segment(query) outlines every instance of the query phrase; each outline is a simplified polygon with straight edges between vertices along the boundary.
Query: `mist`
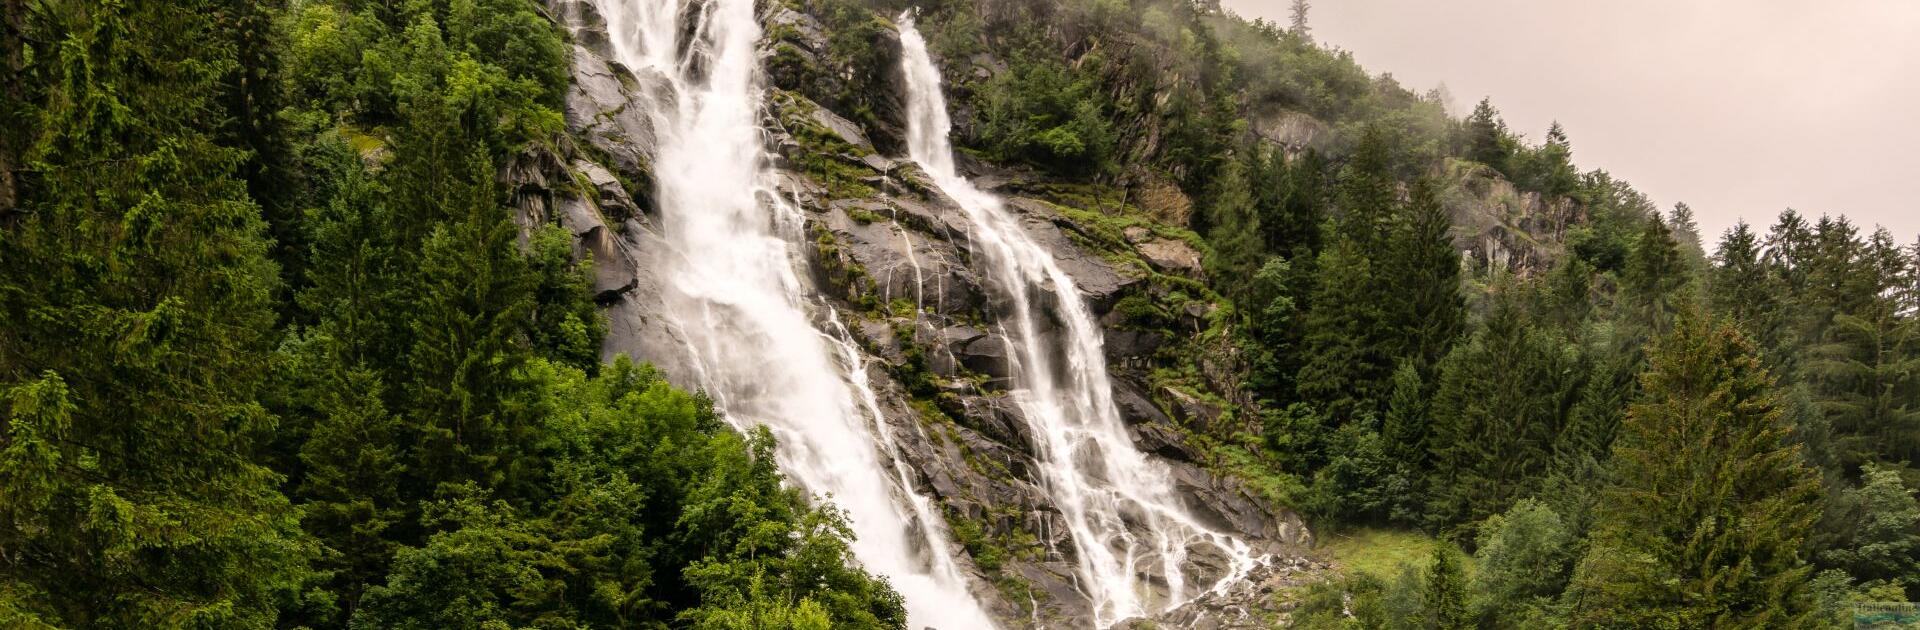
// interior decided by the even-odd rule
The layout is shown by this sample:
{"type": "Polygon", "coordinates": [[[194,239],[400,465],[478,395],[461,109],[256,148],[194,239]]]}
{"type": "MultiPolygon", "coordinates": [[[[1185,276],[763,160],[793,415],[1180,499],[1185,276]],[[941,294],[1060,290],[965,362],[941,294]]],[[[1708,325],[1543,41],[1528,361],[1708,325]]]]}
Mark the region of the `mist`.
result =
{"type": "MultiPolygon", "coordinates": [[[[1579,167],[1604,169],[1653,197],[1664,209],[1683,201],[1694,209],[1709,251],[1722,232],[1741,218],[1764,230],[1788,206],[1810,215],[1845,214],[1866,231],[1882,224],[1908,245],[1920,234],[1920,204],[1911,188],[1920,181],[1920,3],[1907,0],[1832,0],[1817,2],[1774,0],[1624,0],[1602,3],[1505,0],[1319,0],[1308,13],[1313,36],[1324,44],[1347,49],[1372,73],[1388,73],[1416,92],[1445,84],[1456,115],[1489,95],[1512,129],[1537,142],[1555,119],[1566,125],[1579,167]]],[[[1244,16],[1287,22],[1289,2],[1282,0],[1223,0],[1226,7],[1244,16]]]]}

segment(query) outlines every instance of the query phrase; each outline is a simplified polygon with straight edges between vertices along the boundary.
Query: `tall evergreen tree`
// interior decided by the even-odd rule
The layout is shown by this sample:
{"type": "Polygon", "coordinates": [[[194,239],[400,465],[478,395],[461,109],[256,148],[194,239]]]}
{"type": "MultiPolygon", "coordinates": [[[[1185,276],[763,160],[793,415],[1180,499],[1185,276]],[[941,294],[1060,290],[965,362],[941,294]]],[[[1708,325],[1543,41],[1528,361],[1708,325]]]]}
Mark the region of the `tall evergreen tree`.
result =
{"type": "Polygon", "coordinates": [[[1622,281],[1622,292],[1631,323],[1648,331],[1641,339],[1660,336],[1670,329],[1685,299],[1681,292],[1690,280],[1688,267],[1668,225],[1657,217],[1647,220],[1630,254],[1622,281]]]}
{"type": "Polygon", "coordinates": [[[1464,155],[1467,159],[1482,163],[1504,174],[1508,172],[1510,159],[1514,151],[1512,138],[1498,112],[1491,103],[1490,98],[1483,98],[1465,121],[1464,155]]]}
{"type": "Polygon", "coordinates": [[[1309,24],[1308,15],[1311,5],[1307,0],[1292,0],[1290,7],[1290,33],[1303,39],[1311,40],[1311,29],[1309,24]]]}
{"type": "Polygon", "coordinates": [[[1243,160],[1230,160],[1210,185],[1208,207],[1209,224],[1208,241],[1213,251],[1207,262],[1208,271],[1218,285],[1225,287],[1232,298],[1243,299],[1251,287],[1251,280],[1263,263],[1263,247],[1259,218],[1247,175],[1247,167],[1243,160]]]}
{"type": "Polygon", "coordinates": [[[1743,221],[1738,223],[1723,236],[1715,255],[1714,266],[1708,277],[1708,301],[1714,312],[1727,316],[1761,346],[1763,352],[1774,347],[1767,341],[1777,339],[1780,303],[1776,278],[1765,265],[1760,242],[1747,224],[1743,221]]]}
{"type": "Polygon", "coordinates": [[[1572,357],[1553,337],[1528,322],[1516,289],[1508,288],[1497,298],[1484,328],[1446,358],[1433,401],[1434,425],[1429,443],[1435,474],[1429,512],[1429,523],[1437,528],[1473,522],[1503,511],[1534,489],[1547,471],[1554,443],[1574,394],[1572,357]]]}
{"type": "Polygon", "coordinates": [[[1341,176],[1338,194],[1340,214],[1329,221],[1329,243],[1316,260],[1315,283],[1303,323],[1303,360],[1295,384],[1302,398],[1319,406],[1323,414],[1337,423],[1359,415],[1378,414],[1385,399],[1387,382],[1400,351],[1397,336],[1390,323],[1397,296],[1387,296],[1387,280],[1392,272],[1386,261],[1398,195],[1384,129],[1369,128],[1341,176]]]}
{"type": "Polygon", "coordinates": [[[259,404],[270,348],[277,269],[268,259],[263,224],[238,172],[247,154],[220,141],[222,78],[237,69],[236,50],[215,21],[224,3],[52,1],[6,5],[9,36],[39,43],[8,82],[35,82],[31,103],[9,103],[9,126],[24,123],[22,160],[34,176],[15,182],[19,209],[0,230],[0,364],[0,522],[0,550],[0,615],[16,626],[270,628],[299,594],[314,547],[276,486],[280,478],[254,459],[273,420],[259,404]]]}
{"type": "Polygon", "coordinates": [[[1812,604],[1807,585],[1810,571],[1801,548],[1820,509],[1818,477],[1788,444],[1772,382],[1749,343],[1732,327],[1690,315],[1654,345],[1640,398],[1632,407],[1615,450],[1615,479],[1606,492],[1588,551],[1567,596],[1574,625],[1586,627],[1810,627],[1812,604]]]}
{"type": "Polygon", "coordinates": [[[1467,579],[1458,550],[1448,543],[1435,545],[1427,571],[1424,594],[1428,610],[1427,627],[1436,630],[1469,630],[1474,627],[1468,603],[1467,579]]]}
{"type": "Polygon", "coordinates": [[[1452,217],[1441,203],[1434,183],[1422,177],[1412,185],[1408,202],[1398,218],[1388,254],[1389,285],[1383,289],[1392,310],[1389,324],[1398,338],[1397,353],[1406,361],[1411,361],[1425,380],[1432,380],[1436,366],[1463,331],[1466,317],[1465,302],[1459,291],[1461,258],[1451,236],[1452,217]]]}

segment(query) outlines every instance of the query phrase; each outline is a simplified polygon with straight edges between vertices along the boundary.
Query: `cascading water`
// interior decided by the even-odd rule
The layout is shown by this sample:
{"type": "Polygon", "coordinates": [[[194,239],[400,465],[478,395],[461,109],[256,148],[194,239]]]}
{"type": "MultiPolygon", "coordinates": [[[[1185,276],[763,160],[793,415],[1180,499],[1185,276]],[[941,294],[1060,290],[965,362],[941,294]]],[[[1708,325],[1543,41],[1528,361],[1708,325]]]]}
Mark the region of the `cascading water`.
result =
{"type": "Polygon", "coordinates": [[[909,13],[900,19],[904,72],[908,82],[909,154],[931,177],[937,186],[963,208],[971,222],[971,244],[1009,304],[999,323],[1016,346],[1014,375],[1018,388],[1012,394],[1030,422],[1044,483],[1070,529],[1075,546],[1080,587],[1092,601],[1095,625],[1104,628],[1123,620],[1170,610],[1188,599],[1182,566],[1191,545],[1213,545],[1229,558],[1229,573],[1210,588],[1223,590],[1262,562],[1243,541],[1204,528],[1181,504],[1166,466],[1148,459],[1134,447],[1113,400],[1098,328],[1071,280],[995,196],[979,189],[957,172],[949,139],[950,125],[939,74],[909,13]],[[1154,602],[1140,572],[1156,561],[1168,584],[1166,599],[1154,602]],[[1055,305],[1062,330],[1054,335],[1041,334],[1042,305],[1055,305]]]}
{"type": "Polygon", "coordinates": [[[801,213],[776,195],[761,121],[763,96],[755,47],[761,33],[753,0],[593,0],[606,22],[617,61],[636,72],[649,98],[658,142],[654,162],[662,241],[641,259],[642,270],[662,278],[662,312],[685,342],[694,380],[707,390],[735,427],[767,426],[778,436],[780,465],[800,486],[829,498],[848,513],[855,536],[853,552],[866,569],[885,576],[905,598],[913,627],[990,628],[991,620],[968,590],[928,499],[914,493],[866,377],[863,363],[832,310],[814,302],[796,267],[803,264],[801,213]]]}

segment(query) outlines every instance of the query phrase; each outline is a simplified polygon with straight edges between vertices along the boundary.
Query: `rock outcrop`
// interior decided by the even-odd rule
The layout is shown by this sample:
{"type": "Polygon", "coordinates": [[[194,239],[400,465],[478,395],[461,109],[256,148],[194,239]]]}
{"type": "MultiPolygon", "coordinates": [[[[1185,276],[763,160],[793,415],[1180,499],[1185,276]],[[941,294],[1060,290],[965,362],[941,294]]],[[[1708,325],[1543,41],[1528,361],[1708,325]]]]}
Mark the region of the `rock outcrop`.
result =
{"type": "MultiPolygon", "coordinates": [[[[771,2],[767,51],[775,84],[769,103],[770,145],[776,148],[780,193],[804,211],[813,283],[867,355],[872,389],[921,493],[934,498],[952,530],[970,532],[952,541],[989,610],[1011,624],[1085,628],[1091,623],[1087,599],[1077,586],[1069,530],[1041,484],[1028,423],[1009,395],[1011,344],[993,325],[997,291],[974,262],[964,210],[936,191],[913,163],[895,158],[903,130],[898,105],[875,107],[873,120],[851,121],[807,95],[819,86],[784,84],[844,75],[824,67],[826,38],[817,18],[771,2]]],[[[1063,212],[1073,201],[1032,192],[1031,175],[970,164],[1002,189],[1025,226],[1058,260],[1104,325],[1117,402],[1139,448],[1167,463],[1193,512],[1214,528],[1251,541],[1275,559],[1252,580],[1170,612],[1162,622],[1183,627],[1241,628],[1264,616],[1277,586],[1304,573],[1297,560],[1312,538],[1300,521],[1220,471],[1186,440],[1186,427],[1222,412],[1209,401],[1231,397],[1153,382],[1151,373],[1200,355],[1192,335],[1168,330],[1166,322],[1197,329],[1212,307],[1169,288],[1166,277],[1201,278],[1200,253],[1184,242],[1141,232],[1098,243],[1063,212]],[[1119,305],[1128,300],[1151,302],[1167,321],[1145,321],[1119,305]]],[[[527,223],[555,222],[575,236],[577,253],[596,262],[595,292],[609,323],[606,355],[625,354],[653,362],[681,385],[698,386],[681,362],[683,344],[659,312],[662,279],[647,272],[647,257],[658,237],[650,203],[653,125],[646,115],[647,81],[611,60],[603,21],[581,0],[549,0],[550,12],[574,34],[573,88],[567,96],[566,119],[573,140],[554,151],[530,150],[523,167],[506,174],[527,223]]],[[[1222,569],[1197,552],[1190,573],[1199,578],[1222,569]]]]}

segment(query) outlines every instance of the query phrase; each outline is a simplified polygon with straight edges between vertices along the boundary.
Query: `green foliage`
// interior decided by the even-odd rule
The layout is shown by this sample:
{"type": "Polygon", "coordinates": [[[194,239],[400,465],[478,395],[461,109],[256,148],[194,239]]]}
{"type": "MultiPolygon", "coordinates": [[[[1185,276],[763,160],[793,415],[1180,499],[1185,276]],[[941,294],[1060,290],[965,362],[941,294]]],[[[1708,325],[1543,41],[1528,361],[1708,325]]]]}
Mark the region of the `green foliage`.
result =
{"type": "Polygon", "coordinates": [[[1026,53],[1013,61],[1020,70],[998,74],[981,88],[982,100],[978,121],[981,140],[993,156],[1008,161],[1029,161],[1073,173],[1098,174],[1113,168],[1114,139],[1110,123],[1101,110],[1095,78],[1100,71],[1099,59],[1085,60],[1077,71],[1068,68],[1049,53],[1026,53]]]}
{"type": "Polygon", "coordinates": [[[1851,543],[1850,547],[1828,551],[1826,561],[1845,569],[1850,576],[1869,583],[1886,583],[1905,590],[1909,602],[1920,594],[1920,504],[1897,470],[1869,464],[1862,470],[1862,487],[1847,489],[1834,509],[1844,515],[1841,519],[1851,530],[1846,537],[1851,543]]]}
{"type": "Polygon", "coordinates": [[[1387,624],[1390,606],[1403,600],[1385,591],[1386,587],[1379,578],[1365,573],[1343,575],[1339,579],[1313,583],[1300,597],[1289,627],[1308,630],[1327,630],[1396,627],[1387,624]]]}
{"type": "Polygon", "coordinates": [[[1432,559],[1426,571],[1424,597],[1428,618],[1427,626],[1436,630],[1467,630],[1473,627],[1468,606],[1467,577],[1461,563],[1459,552],[1450,545],[1442,544],[1434,548],[1432,559]]]}
{"type": "Polygon", "coordinates": [[[1536,500],[1525,498],[1504,514],[1490,517],[1481,529],[1476,556],[1478,563],[1473,584],[1481,627],[1521,628],[1541,626],[1545,610],[1565,586],[1570,575],[1576,535],[1551,508],[1536,500]]]}
{"type": "Polygon", "coordinates": [[[1616,475],[1601,505],[1590,548],[1581,560],[1567,596],[1576,624],[1603,627],[1697,627],[1707,625],[1754,627],[1799,627],[1810,623],[1812,604],[1807,585],[1811,572],[1800,549],[1819,510],[1817,475],[1801,463],[1794,449],[1786,445],[1772,382],[1745,340],[1732,328],[1694,315],[1655,343],[1639,400],[1632,406],[1615,451],[1616,475]]]}
{"type": "Polygon", "coordinates": [[[1232,161],[1223,167],[1219,176],[1212,182],[1209,194],[1208,223],[1212,226],[1207,237],[1213,253],[1206,261],[1208,274],[1233,297],[1244,297],[1251,288],[1249,283],[1234,285],[1245,279],[1253,279],[1263,265],[1260,220],[1248,181],[1247,170],[1241,161],[1232,161]]]}
{"type": "Polygon", "coordinates": [[[0,569],[0,605],[9,626],[273,628],[281,611],[304,605],[300,593],[317,546],[298,527],[297,514],[277,488],[282,478],[253,458],[275,423],[259,402],[272,343],[273,295],[279,285],[260,213],[242,178],[245,138],[219,126],[234,116],[223,79],[240,70],[238,34],[220,23],[231,2],[45,2],[7,4],[8,43],[30,42],[30,55],[8,50],[8,127],[8,197],[0,214],[0,367],[0,518],[9,524],[0,535],[8,560],[0,569]]]}
{"type": "Polygon", "coordinates": [[[1508,130],[1498,111],[1487,98],[1480,101],[1470,116],[1466,119],[1463,130],[1463,154],[1465,158],[1491,167],[1512,178],[1512,166],[1510,162],[1513,158],[1517,143],[1508,130]]]}
{"type": "Polygon", "coordinates": [[[1435,475],[1428,515],[1429,524],[1437,528],[1473,523],[1502,511],[1537,488],[1552,459],[1551,447],[1562,428],[1577,385],[1577,362],[1566,346],[1551,334],[1530,322],[1515,288],[1497,294],[1484,328],[1452,352],[1442,364],[1440,380],[1433,398],[1433,429],[1429,444],[1435,475]]]}

